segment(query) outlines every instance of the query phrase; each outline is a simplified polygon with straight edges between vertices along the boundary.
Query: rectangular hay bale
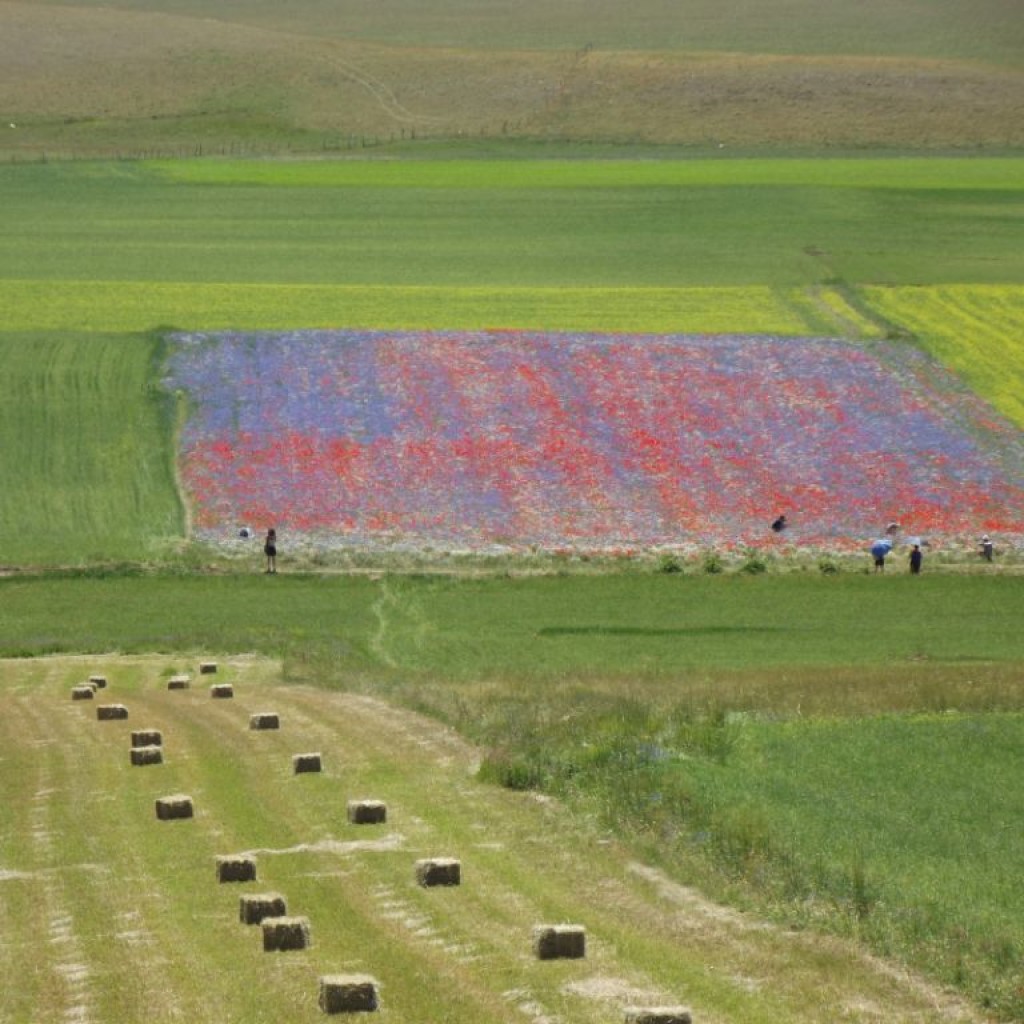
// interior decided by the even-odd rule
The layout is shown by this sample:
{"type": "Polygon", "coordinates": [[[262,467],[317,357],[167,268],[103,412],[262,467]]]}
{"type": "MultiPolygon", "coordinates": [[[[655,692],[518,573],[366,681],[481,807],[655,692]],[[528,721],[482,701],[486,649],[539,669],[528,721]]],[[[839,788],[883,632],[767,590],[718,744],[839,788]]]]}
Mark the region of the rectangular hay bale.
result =
{"type": "Polygon", "coordinates": [[[268,952],[298,950],[306,949],[310,943],[309,920],[305,917],[292,917],[285,916],[265,919],[261,923],[264,951],[268,952]]]}
{"type": "Polygon", "coordinates": [[[354,1012],[375,1012],[379,1007],[379,985],[375,978],[364,975],[329,975],[320,977],[319,1007],[326,1014],[332,1014],[354,1012]]]}
{"type": "Polygon", "coordinates": [[[155,745],[149,746],[133,746],[130,751],[130,762],[132,766],[143,766],[154,765],[163,763],[163,754],[162,747],[155,745]]]}
{"type": "Polygon", "coordinates": [[[216,871],[218,883],[248,882],[256,880],[256,862],[253,857],[245,855],[225,855],[216,857],[216,871]]]}
{"type": "Polygon", "coordinates": [[[585,928],[580,925],[538,925],[533,928],[533,945],[535,956],[539,959],[575,959],[585,957],[585,928]]]}
{"type": "Polygon", "coordinates": [[[131,746],[134,747],[162,746],[162,734],[160,730],[154,729],[145,729],[131,732],[131,746]]]}
{"type": "Polygon", "coordinates": [[[211,697],[217,699],[229,699],[234,697],[233,685],[229,683],[222,683],[211,686],[210,691],[211,697]]]}
{"type": "Polygon", "coordinates": [[[692,1024],[692,1018],[691,1011],[684,1007],[660,1007],[642,1008],[630,1007],[625,1010],[625,1024],[692,1024]]]}
{"type": "Polygon", "coordinates": [[[265,893],[263,894],[245,894],[240,897],[239,916],[241,923],[248,925],[259,925],[266,919],[287,916],[286,901],[282,895],[275,893],[265,893]]]}
{"type": "Polygon", "coordinates": [[[297,754],[292,756],[293,771],[295,774],[306,773],[314,773],[322,771],[322,758],[319,752],[297,754]]]}
{"type": "Polygon", "coordinates": [[[128,718],[128,710],[126,706],[119,704],[110,704],[108,705],[100,705],[96,708],[98,720],[122,720],[128,718]]]}
{"type": "Polygon", "coordinates": [[[157,820],[168,820],[192,818],[194,811],[191,797],[183,793],[157,798],[155,805],[157,820]]]}
{"type": "Polygon", "coordinates": [[[457,886],[461,884],[461,861],[451,858],[432,858],[417,860],[415,864],[415,876],[418,884],[425,887],[444,886],[457,886]]]}
{"type": "Polygon", "coordinates": [[[204,661],[199,663],[199,670],[200,674],[216,674],[218,670],[218,664],[214,661],[204,661]]]}
{"type": "Polygon", "coordinates": [[[189,689],[191,684],[189,675],[175,675],[168,679],[167,690],[182,690],[189,689]]]}
{"type": "Polygon", "coordinates": [[[78,685],[71,688],[71,696],[73,701],[84,700],[93,700],[95,692],[91,685],[78,685]]]}
{"type": "Polygon", "coordinates": [[[88,681],[95,689],[103,689],[107,687],[108,681],[106,676],[94,674],[89,676],[88,681]]]}
{"type": "Polygon", "coordinates": [[[353,824],[380,824],[386,822],[387,814],[386,804],[378,800],[352,800],[347,803],[347,820],[353,824]]]}
{"type": "Polygon", "coordinates": [[[251,714],[249,725],[250,730],[275,730],[280,728],[280,719],[278,713],[264,712],[251,714]]]}

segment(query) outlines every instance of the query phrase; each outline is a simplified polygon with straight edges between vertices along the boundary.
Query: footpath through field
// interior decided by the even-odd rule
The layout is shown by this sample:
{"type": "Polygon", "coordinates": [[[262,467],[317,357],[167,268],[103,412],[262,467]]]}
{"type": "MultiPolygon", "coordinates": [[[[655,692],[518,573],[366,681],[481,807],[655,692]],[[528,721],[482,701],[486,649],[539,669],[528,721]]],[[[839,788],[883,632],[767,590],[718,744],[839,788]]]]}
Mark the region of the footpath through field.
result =
{"type": "Polygon", "coordinates": [[[104,1024],[127,1021],[254,1022],[320,1020],[318,978],[329,973],[366,973],[379,980],[382,1021],[577,1023],[622,1022],[627,1006],[690,1006],[694,1022],[967,1022],[981,1019],[959,1001],[838,941],[782,930],[706,901],[545,799],[486,786],[474,778],[479,753],[445,727],[371,698],[282,683],[280,665],[248,658],[220,659],[216,675],[200,675],[196,658],[150,657],[0,661],[0,921],[0,1023],[104,1024]],[[287,952],[264,953],[258,928],[239,923],[239,895],[273,891],[285,896],[288,913],[308,918],[310,947],[287,952]],[[585,926],[586,958],[545,961],[534,957],[530,931],[539,923],[585,926]],[[463,876],[458,887],[429,888],[416,884],[414,863],[430,856],[459,858],[463,876]],[[218,885],[216,856],[242,853],[256,860],[257,881],[218,885]],[[131,766],[131,733],[146,728],[161,732],[163,763],[131,766]],[[158,822],[154,799],[179,792],[193,797],[194,818],[158,822]],[[384,801],[387,821],[367,826],[349,822],[345,805],[356,798],[384,801]],[[96,672],[109,682],[90,699],[72,700],[71,690],[96,672]],[[295,774],[294,754],[320,753],[323,771],[295,774]],[[249,720],[260,711],[279,714],[280,729],[253,730],[249,720]],[[127,720],[99,721],[100,704],[124,704],[127,720]],[[190,674],[189,689],[168,689],[171,675],[190,674]],[[232,685],[231,699],[213,699],[213,683],[232,685]]]}

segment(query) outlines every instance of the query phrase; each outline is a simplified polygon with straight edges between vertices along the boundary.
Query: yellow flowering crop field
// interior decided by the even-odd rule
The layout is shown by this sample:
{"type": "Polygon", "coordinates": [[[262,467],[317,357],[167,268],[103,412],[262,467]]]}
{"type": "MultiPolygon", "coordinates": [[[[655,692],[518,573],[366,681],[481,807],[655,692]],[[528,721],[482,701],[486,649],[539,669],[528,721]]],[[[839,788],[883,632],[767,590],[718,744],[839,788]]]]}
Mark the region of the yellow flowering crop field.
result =
{"type": "Polygon", "coordinates": [[[939,360],[966,380],[972,388],[1018,425],[1024,428],[1024,285],[948,285],[920,287],[864,287],[861,293],[873,309],[897,326],[910,332],[939,360]]]}
{"type": "Polygon", "coordinates": [[[351,327],[375,329],[478,329],[492,327],[539,329],[718,332],[806,334],[815,327],[814,317],[824,312],[794,290],[760,286],[676,288],[666,287],[496,287],[162,282],[156,281],[74,281],[0,280],[0,300],[9,323],[27,331],[139,332],[165,325],[181,329],[279,329],[351,327]]]}

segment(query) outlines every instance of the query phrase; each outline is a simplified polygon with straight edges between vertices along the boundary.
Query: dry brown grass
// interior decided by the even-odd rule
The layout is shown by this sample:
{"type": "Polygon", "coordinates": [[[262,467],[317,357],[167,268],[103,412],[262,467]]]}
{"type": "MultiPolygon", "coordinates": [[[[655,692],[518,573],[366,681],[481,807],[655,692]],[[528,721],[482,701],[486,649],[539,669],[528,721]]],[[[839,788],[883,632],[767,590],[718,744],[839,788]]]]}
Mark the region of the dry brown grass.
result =
{"type": "Polygon", "coordinates": [[[791,147],[1011,147],[1024,145],[1024,73],[1010,68],[948,60],[848,57],[795,57],[619,51],[496,51],[417,48],[346,42],[167,14],[0,2],[0,90],[9,119],[18,126],[0,135],[0,154],[49,150],[96,153],[158,149],[174,153],[193,147],[310,148],[368,138],[483,136],[708,145],[791,147]]]}

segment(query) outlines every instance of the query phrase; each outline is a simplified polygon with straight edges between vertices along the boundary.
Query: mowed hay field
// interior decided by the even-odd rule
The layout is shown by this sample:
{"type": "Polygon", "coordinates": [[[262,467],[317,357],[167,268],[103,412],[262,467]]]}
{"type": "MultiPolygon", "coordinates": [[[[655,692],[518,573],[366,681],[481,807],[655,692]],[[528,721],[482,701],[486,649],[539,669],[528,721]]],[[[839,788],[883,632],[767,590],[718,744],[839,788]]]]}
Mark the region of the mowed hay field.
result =
{"type": "Polygon", "coordinates": [[[0,993],[0,1015],[8,1021],[258,1021],[323,1019],[316,1002],[321,974],[370,974],[379,981],[383,1020],[507,1021],[551,1019],[589,1023],[621,1019],[625,1005],[689,1005],[699,1020],[748,1022],[857,1020],[883,1006],[886,1019],[911,1022],[981,1020],[968,1007],[910,974],[889,970],[841,941],[815,939],[755,923],[676,884],[552,802],[485,786],[470,777],[479,754],[449,731],[371,699],[280,684],[279,667],[253,659],[220,661],[217,676],[198,676],[194,660],[178,658],[58,659],[0,664],[0,689],[4,696],[0,905],[5,926],[0,959],[9,982],[0,993]],[[240,896],[262,892],[281,893],[289,915],[307,917],[311,943],[307,949],[264,953],[259,928],[239,923],[240,896]],[[569,922],[586,928],[586,958],[561,962],[538,961],[531,952],[533,925],[569,922]],[[425,889],[414,882],[416,859],[442,856],[461,860],[462,885],[425,889]],[[140,728],[162,732],[163,763],[131,766],[130,733],[140,728]],[[243,854],[256,862],[255,881],[218,883],[216,857],[243,854]],[[347,801],[370,798],[386,803],[386,823],[356,826],[346,818],[347,801]],[[194,801],[192,819],[158,821],[155,799],[185,793],[194,801]],[[93,700],[71,701],[70,688],[99,671],[109,683],[93,700]],[[321,773],[294,774],[291,757],[311,750],[321,754],[321,773]],[[97,721],[99,702],[123,702],[128,720],[97,721]],[[279,730],[250,730],[252,713],[278,712],[279,730]],[[233,699],[212,700],[206,680],[232,683],[233,699]],[[168,678],[191,671],[191,689],[170,691],[168,678]]]}
{"type": "Polygon", "coordinates": [[[984,0],[968,8],[951,0],[929,3],[753,2],[641,0],[636,4],[533,1],[511,7],[458,0],[372,4],[354,0],[329,5],[303,0],[284,11],[259,1],[240,3],[159,1],[139,4],[7,2],[0,7],[0,95],[5,96],[0,154],[34,158],[42,154],[138,155],[142,153],[352,151],[375,145],[457,139],[574,141],[592,143],[828,150],[840,148],[1007,149],[1024,144],[1019,113],[1024,93],[1020,15],[1009,0],[984,0]]]}

